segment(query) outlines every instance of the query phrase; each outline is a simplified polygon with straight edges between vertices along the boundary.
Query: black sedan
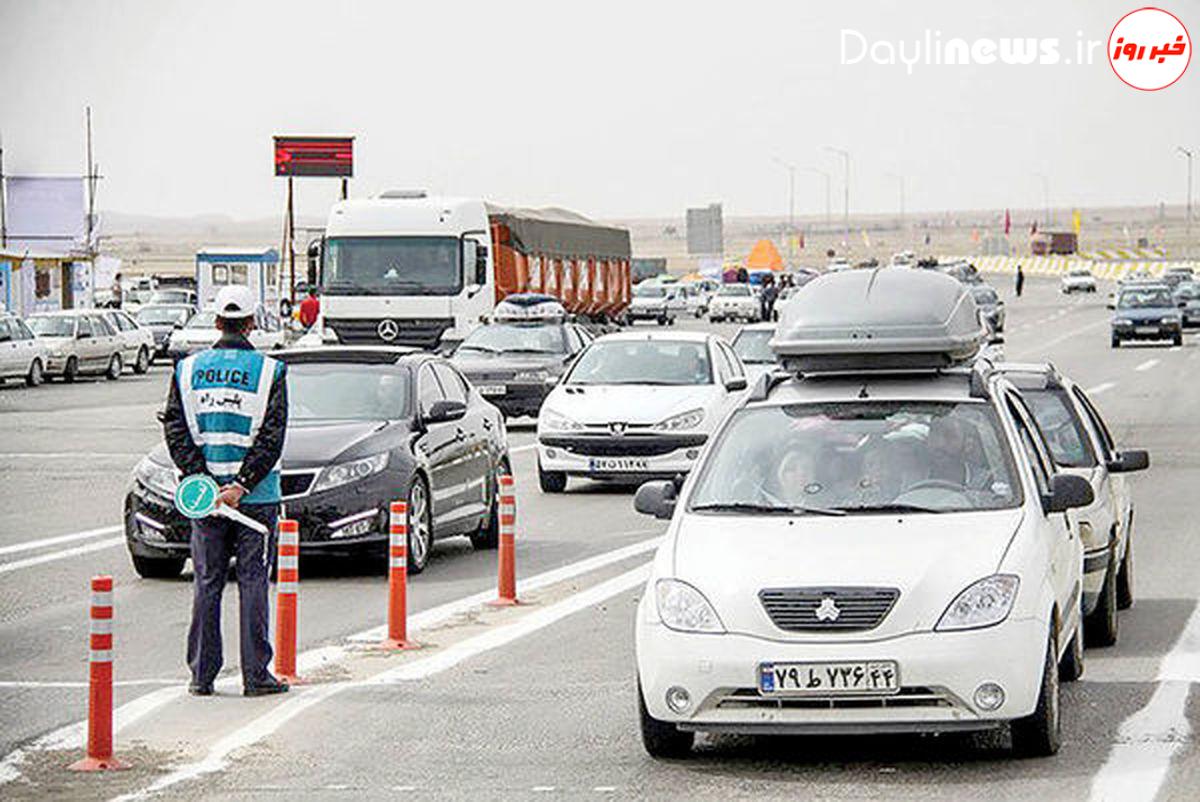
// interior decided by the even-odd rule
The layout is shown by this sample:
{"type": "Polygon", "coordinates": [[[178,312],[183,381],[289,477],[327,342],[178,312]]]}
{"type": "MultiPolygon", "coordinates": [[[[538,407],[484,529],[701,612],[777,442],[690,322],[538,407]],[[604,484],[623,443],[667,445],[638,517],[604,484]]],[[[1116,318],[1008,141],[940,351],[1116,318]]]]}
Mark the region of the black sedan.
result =
{"type": "MultiPolygon", "coordinates": [[[[425,569],[435,539],[467,535],[476,548],[493,549],[498,541],[498,477],[510,470],[505,428],[499,411],[479,395],[453,366],[437,355],[400,348],[340,347],[281,352],[274,355],[288,363],[289,425],[281,466],[285,516],[299,521],[301,553],[384,558],[387,552],[390,501],[407,500],[409,513],[408,571],[415,574],[425,569]]],[[[190,523],[174,509],[172,501],[177,475],[163,444],[151,451],[135,469],[125,501],[125,533],[135,569],[144,577],[178,576],[189,553],[190,523]]]]}
{"type": "Polygon", "coordinates": [[[466,337],[451,359],[482,395],[509,417],[526,415],[536,417],[545,398],[574,359],[593,338],[585,328],[572,322],[516,321],[496,321],[479,327],[466,337]]]}
{"type": "Polygon", "coordinates": [[[1170,288],[1165,284],[1147,284],[1128,284],[1120,290],[1111,326],[1111,346],[1116,349],[1124,342],[1131,340],[1169,340],[1176,346],[1182,345],[1182,314],[1172,296],[1170,288]]]}
{"type": "Polygon", "coordinates": [[[166,304],[145,306],[138,310],[135,316],[140,325],[150,330],[154,337],[156,356],[165,358],[171,334],[177,329],[182,328],[195,312],[195,308],[189,305],[177,304],[166,304]]]}

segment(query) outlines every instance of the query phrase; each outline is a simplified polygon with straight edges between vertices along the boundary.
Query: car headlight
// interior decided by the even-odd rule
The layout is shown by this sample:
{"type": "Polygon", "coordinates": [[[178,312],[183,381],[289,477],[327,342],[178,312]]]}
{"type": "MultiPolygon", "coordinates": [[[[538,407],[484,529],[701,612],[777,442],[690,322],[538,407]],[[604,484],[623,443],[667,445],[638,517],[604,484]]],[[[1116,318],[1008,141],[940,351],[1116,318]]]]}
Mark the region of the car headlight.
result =
{"type": "Polygon", "coordinates": [[[668,418],[654,425],[652,428],[659,431],[677,431],[691,429],[695,428],[703,422],[705,414],[703,409],[694,409],[668,418]]]}
{"type": "Polygon", "coordinates": [[[388,460],[388,452],[383,452],[369,457],[333,465],[325,468],[312,488],[312,492],[319,492],[361,480],[381,471],[386,467],[388,460]]]}
{"type": "Polygon", "coordinates": [[[1019,579],[1016,575],[998,574],[981,579],[969,586],[958,595],[943,614],[935,629],[939,631],[965,630],[991,626],[1000,623],[1006,619],[1014,603],[1019,585],[1019,579]]]}
{"type": "Polygon", "coordinates": [[[545,383],[551,378],[546,370],[529,370],[527,371],[520,371],[514,374],[513,379],[514,382],[528,383],[545,383]]]}
{"type": "Polygon", "coordinates": [[[565,416],[551,410],[543,409],[539,417],[539,427],[544,430],[549,431],[577,431],[583,429],[583,425],[565,416]]]}
{"type": "Polygon", "coordinates": [[[137,481],[150,490],[165,498],[173,499],[178,482],[176,469],[172,466],[163,465],[146,456],[135,467],[134,474],[137,481]]]}
{"type": "Polygon", "coordinates": [[[1178,323],[1182,320],[1179,315],[1167,315],[1162,318],[1161,321],[1164,324],[1174,324],[1178,323]]]}
{"type": "Polygon", "coordinates": [[[656,599],[659,618],[666,627],[678,631],[704,633],[724,633],[725,629],[716,612],[703,594],[687,583],[673,579],[660,579],[655,586],[656,599]]]}
{"type": "Polygon", "coordinates": [[[1118,318],[1113,321],[1114,325],[1119,326],[1128,326],[1132,325],[1132,320],[1128,319],[1118,318]]]}

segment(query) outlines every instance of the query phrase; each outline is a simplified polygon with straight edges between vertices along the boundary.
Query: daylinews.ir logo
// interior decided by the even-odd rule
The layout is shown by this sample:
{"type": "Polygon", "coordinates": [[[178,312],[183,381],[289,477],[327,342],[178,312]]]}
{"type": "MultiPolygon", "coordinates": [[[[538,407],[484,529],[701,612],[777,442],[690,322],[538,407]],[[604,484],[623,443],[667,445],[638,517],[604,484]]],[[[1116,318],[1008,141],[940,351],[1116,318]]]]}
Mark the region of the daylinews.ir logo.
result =
{"type": "Polygon", "coordinates": [[[1109,36],[1107,52],[1109,62],[1116,75],[1129,86],[1144,91],[1155,91],[1172,85],[1183,75],[1191,61],[1191,42],[1187,29],[1178,17],[1162,9],[1146,7],[1128,13],[1117,22],[1109,36]]]}

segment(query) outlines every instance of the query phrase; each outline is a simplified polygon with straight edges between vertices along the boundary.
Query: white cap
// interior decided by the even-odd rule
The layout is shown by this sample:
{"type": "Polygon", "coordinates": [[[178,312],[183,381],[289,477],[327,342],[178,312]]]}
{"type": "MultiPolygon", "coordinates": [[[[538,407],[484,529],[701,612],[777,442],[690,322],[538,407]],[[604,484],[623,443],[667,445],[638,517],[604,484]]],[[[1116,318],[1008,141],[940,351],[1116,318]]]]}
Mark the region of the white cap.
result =
{"type": "Polygon", "coordinates": [[[257,305],[254,295],[250,289],[243,285],[229,285],[222,288],[217,294],[214,305],[216,313],[219,317],[231,319],[241,319],[253,316],[257,305]]]}

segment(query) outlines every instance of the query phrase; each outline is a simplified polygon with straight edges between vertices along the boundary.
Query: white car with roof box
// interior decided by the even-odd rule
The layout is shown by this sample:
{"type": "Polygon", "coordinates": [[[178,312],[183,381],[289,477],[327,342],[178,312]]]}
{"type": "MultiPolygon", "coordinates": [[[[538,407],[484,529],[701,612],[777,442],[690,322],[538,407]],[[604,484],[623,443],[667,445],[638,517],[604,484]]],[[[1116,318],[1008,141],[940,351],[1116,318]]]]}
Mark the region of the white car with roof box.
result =
{"type": "Polygon", "coordinates": [[[1080,598],[1082,548],[1064,512],[1093,501],[1087,480],[1057,471],[1029,410],[1016,388],[985,361],[972,362],[984,338],[968,288],[933,271],[888,268],[839,273],[815,280],[785,312],[773,345],[792,376],[768,376],[714,434],[702,459],[685,481],[649,481],[634,497],[638,511],[671,520],[638,608],[634,630],[642,743],[653,756],[681,756],[690,750],[696,733],[775,734],[934,732],[1010,729],[1017,753],[1048,756],[1060,747],[1059,679],[1077,679],[1083,668],[1080,598]]]}
{"type": "Polygon", "coordinates": [[[647,333],[626,332],[601,336],[587,347],[544,401],[538,418],[537,435],[539,485],[544,492],[563,492],[570,476],[604,480],[631,481],[656,476],[674,476],[689,471],[710,435],[741,399],[748,386],[744,368],[728,344],[715,335],[697,332],[647,333]]]}
{"type": "Polygon", "coordinates": [[[1126,474],[1148,468],[1149,456],[1145,450],[1118,448],[1108,427],[1084,390],[1049,364],[998,364],[997,368],[1021,391],[1059,469],[1085,478],[1092,486],[1095,501],[1074,513],[1085,552],[1083,567],[1083,613],[1087,616],[1085,630],[1088,645],[1111,646],[1118,640],[1118,610],[1132,607],[1134,595],[1132,536],[1135,507],[1126,474]]]}
{"type": "Polygon", "coordinates": [[[709,318],[714,322],[721,322],[727,320],[739,320],[747,322],[758,322],[761,318],[761,306],[757,288],[745,283],[723,284],[711,299],[708,309],[709,318]]]}

